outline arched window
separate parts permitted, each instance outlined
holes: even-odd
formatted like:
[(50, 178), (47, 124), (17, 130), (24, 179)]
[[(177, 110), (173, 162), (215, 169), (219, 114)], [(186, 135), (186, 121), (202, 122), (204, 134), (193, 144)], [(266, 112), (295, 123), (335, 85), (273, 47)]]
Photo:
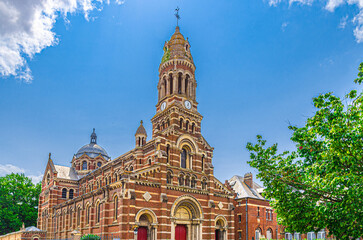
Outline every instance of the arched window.
[(114, 220), (117, 220), (118, 214), (118, 198), (119, 197), (115, 196), (114, 201)]
[(180, 72), (178, 75), (178, 94), (181, 94), (182, 82), (182, 75)]
[(184, 119), (180, 118), (180, 129), (184, 128), (183, 127), (183, 120)]
[(259, 227), (257, 230), (256, 228), (255, 235), (255, 240), (259, 240), (262, 234), (261, 230)]
[(187, 153), (186, 149), (183, 148), (181, 154), (181, 161), (180, 165), (181, 163), (181, 168), (186, 168), (187, 157)]
[(115, 182), (117, 182), (118, 178), (118, 176), (116, 172), (114, 175)]
[(48, 172), (47, 176), (47, 180), (45, 181), (47, 181), (47, 185), (49, 185), (50, 181), (50, 174)]
[(71, 189), (69, 191), (69, 199), (73, 199), (74, 195), (74, 191), (75, 190)]
[(190, 177), (188, 176), (186, 176), (185, 181), (185, 186), (189, 187), (190, 185)]
[(141, 146), (141, 139), (142, 138), (138, 137), (138, 146)]
[(266, 232), (266, 238), (268, 239), (272, 239), (273, 237), (273, 232), (271, 228), (269, 228)]
[(166, 148), (167, 159), (167, 163), (169, 163), (169, 155), (170, 147), (168, 144)]
[(100, 188), (100, 182), (98, 180), (96, 184), (97, 184), (97, 189)]
[(86, 216), (87, 222), (88, 225), (90, 222), (90, 206), (87, 206)]
[(131, 166), (130, 169), (130, 171), (133, 171), (133, 166)]
[(167, 119), (167, 127), (171, 126), (170, 125), (170, 119)]
[(178, 181), (179, 179), (179, 185), (182, 186), (184, 185), (184, 175), (180, 175)]
[(207, 183), (206, 179), (203, 179), (202, 182), (202, 190), (207, 190)]
[(189, 121), (188, 120), (186, 121), (185, 130), (188, 131), (189, 125)]
[(171, 73), (169, 76), (169, 80), (170, 94), (174, 93), (173, 92), (173, 77)]
[(148, 164), (151, 165), (152, 161), (151, 159), (148, 159)]
[(99, 202), (96, 207), (96, 222), (99, 223), (100, 221), (100, 216), (101, 210), (100, 212), (101, 205)]
[(101, 162), (97, 162), (97, 166), (100, 167), (102, 166), (102, 163)]
[(80, 212), (81, 212), (80, 206), (77, 210), (77, 226), (81, 225), (80, 224), (80, 220), (81, 216)]
[(191, 183), (191, 187), (194, 188), (196, 187), (196, 178), (194, 177), (192, 177)]
[(62, 198), (67, 198), (67, 190), (68, 189), (64, 188), (62, 190)]
[(172, 176), (171, 172), (167, 172), (167, 184), (172, 184)]
[(204, 171), (204, 160), (205, 156), (203, 154), (202, 156), (201, 163), (202, 167), (202, 171)]
[(192, 125), (191, 132), (194, 133), (195, 129), (195, 124), (193, 122)]
[(188, 97), (189, 93), (188, 89), (189, 83), (189, 75), (186, 75), (185, 84), (185, 93)]
[(111, 183), (111, 176), (108, 177), (109, 183), (110, 185)]
[(82, 163), (82, 170), (87, 170), (87, 163), (88, 162), (84, 161)]

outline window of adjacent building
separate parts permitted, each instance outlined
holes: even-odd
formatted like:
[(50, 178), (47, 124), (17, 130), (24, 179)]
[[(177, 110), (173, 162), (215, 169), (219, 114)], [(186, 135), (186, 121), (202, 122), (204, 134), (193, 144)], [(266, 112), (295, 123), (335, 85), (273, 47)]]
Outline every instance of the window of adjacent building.
[(75, 190), (71, 189), (69, 191), (69, 199), (73, 199), (74, 195), (74, 191)]
[(238, 232), (238, 239), (242, 239), (242, 232)]
[(67, 190), (68, 189), (64, 188), (62, 190), (62, 198), (67, 198)]
[(255, 239), (258, 240), (260, 239), (261, 235), (261, 230), (259, 227), (257, 230), (256, 228), (255, 235)]
[[(261, 208), (257, 207), (257, 215), (259, 218), (260, 214), (260, 209)], [(257, 239), (256, 238), (256, 240), (257, 240)]]
[(238, 215), (238, 222), (241, 223), (242, 216), (240, 215)]
[(316, 239), (316, 236), (314, 232), (308, 232), (307, 235), (307, 239), (310, 240)]
[(296, 233), (295, 231), (294, 235), (294, 239), (296, 240), (300, 240), (300, 233)]
[(266, 220), (269, 220), (269, 211), (270, 210), (266, 209)]
[(272, 239), (272, 232), (273, 232), (271, 228), (269, 228), (266, 232), (266, 238), (268, 239)]
[(285, 233), (285, 239), (288, 240), (292, 240), (292, 234), (290, 233)]
[(322, 230), (318, 232), (317, 235), (317, 239), (325, 239), (325, 230)]
[(88, 162), (84, 161), (82, 163), (82, 170), (87, 170), (87, 163)]

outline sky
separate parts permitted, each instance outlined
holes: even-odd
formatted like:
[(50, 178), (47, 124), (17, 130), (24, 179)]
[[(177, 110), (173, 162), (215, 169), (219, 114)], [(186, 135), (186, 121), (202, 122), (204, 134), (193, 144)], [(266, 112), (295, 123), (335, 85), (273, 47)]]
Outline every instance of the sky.
[(34, 182), (40, 181), (51, 151), (54, 163), (69, 167), (73, 156), (82, 146), (88, 143), (92, 128), (96, 128), (99, 143), (113, 159), (134, 148), (134, 135), (141, 119), (151, 137), (151, 119), (156, 113), (158, 73), (158, 68), (162, 58), (164, 42), (170, 39), (176, 25), (174, 10), (179, 5), (181, 18), (179, 23), (181, 32), (189, 40), (196, 69), (198, 111), (204, 116), (202, 123), (202, 134), (214, 149), (214, 175), (223, 182), (236, 174), (241, 175), (251, 171), (256, 176), (257, 171), (248, 166), (249, 153), (246, 149), (247, 142), (256, 142), (256, 135), (260, 134), (271, 144), (277, 142), (281, 150), (293, 149), (294, 145), (290, 140), (291, 133), (287, 128), (290, 123), (301, 127), (309, 116), (315, 114), (312, 99), (322, 93), (332, 92), (341, 97), (354, 88), (362, 89), (353, 83), (363, 58), (363, 0), (231, 0), (225, 1), (203, 0), (118, 0), (114, 1), (76, 0), (0, 0), (0, 176), (13, 172), (19, 172), (31, 177)]

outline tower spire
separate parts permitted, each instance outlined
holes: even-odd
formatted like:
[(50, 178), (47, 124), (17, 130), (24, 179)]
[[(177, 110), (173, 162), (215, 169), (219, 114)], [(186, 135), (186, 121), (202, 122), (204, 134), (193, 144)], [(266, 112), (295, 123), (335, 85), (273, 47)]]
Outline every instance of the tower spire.
[(90, 143), (92, 143), (96, 144), (97, 142), (97, 136), (95, 132), (95, 128), (93, 128), (93, 131), (91, 135), (91, 139)]
[(175, 10), (175, 14), (174, 14), (177, 20), (177, 28), (178, 26), (178, 22), (180, 18), (179, 11), (180, 10), (178, 6)]

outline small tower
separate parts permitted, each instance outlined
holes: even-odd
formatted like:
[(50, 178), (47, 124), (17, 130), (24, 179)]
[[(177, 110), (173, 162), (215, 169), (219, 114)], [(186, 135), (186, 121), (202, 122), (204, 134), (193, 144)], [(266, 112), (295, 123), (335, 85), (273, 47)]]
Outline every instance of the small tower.
[(140, 147), (144, 145), (146, 143), (147, 135), (146, 131), (143, 125), (143, 121), (141, 119), (140, 124), (140, 125), (137, 130), (135, 134), (135, 137), (136, 147)]
[(93, 128), (93, 131), (91, 135), (91, 139), (90, 143), (93, 144), (97, 144), (97, 136), (95, 132), (95, 128)]

